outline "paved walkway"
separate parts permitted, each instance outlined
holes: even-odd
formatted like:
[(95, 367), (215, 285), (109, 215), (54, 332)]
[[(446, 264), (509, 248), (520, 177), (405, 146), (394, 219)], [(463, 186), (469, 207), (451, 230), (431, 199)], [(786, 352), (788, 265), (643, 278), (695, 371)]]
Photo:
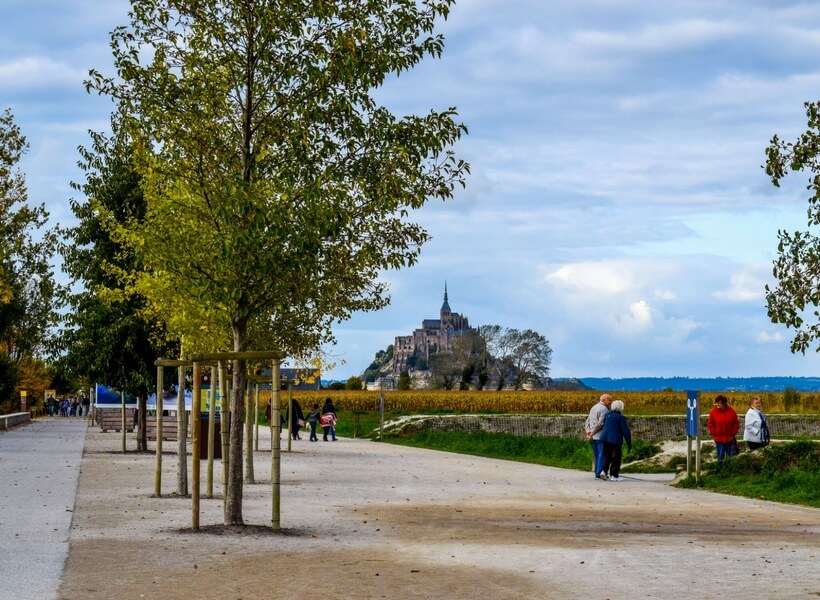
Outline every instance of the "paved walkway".
[(0, 431), (0, 551), (0, 597), (18, 600), (42, 600), (55, 597), (68, 553), (70, 531), (87, 426), (86, 418), (54, 417), (41, 419), (7, 431)]

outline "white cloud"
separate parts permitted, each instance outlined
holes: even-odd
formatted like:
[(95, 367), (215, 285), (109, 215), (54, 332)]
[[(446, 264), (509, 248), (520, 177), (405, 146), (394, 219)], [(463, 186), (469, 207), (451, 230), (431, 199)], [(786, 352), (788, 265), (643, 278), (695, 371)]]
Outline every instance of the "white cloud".
[(68, 85), (80, 85), (86, 77), (86, 72), (71, 65), (40, 56), (31, 56), (0, 63), (0, 87), (9, 90), (40, 88), (53, 88)]
[(759, 343), (764, 344), (782, 344), (785, 340), (785, 336), (781, 332), (777, 331), (771, 333), (766, 331), (762, 331), (758, 333), (756, 338)]
[(644, 300), (640, 300), (630, 305), (627, 312), (618, 318), (618, 324), (619, 328), (624, 334), (631, 335), (639, 334), (647, 331), (653, 325), (652, 311), (648, 303)]
[(625, 293), (633, 288), (632, 275), (625, 266), (611, 263), (579, 263), (562, 266), (547, 276), (547, 281), (568, 289), (587, 293), (608, 295)]
[(726, 289), (714, 293), (714, 297), (731, 302), (759, 302), (763, 299), (766, 280), (762, 278), (759, 269), (750, 267), (740, 273), (732, 274), (730, 278), (730, 286)]

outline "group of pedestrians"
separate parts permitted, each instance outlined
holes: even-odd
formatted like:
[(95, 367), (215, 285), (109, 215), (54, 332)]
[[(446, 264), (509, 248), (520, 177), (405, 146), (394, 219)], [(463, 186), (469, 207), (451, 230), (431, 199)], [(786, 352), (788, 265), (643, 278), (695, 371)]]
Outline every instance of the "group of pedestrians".
[[(619, 482), (622, 457), (622, 448), (625, 443), (629, 451), (632, 445), (631, 432), (626, 418), (623, 414), (624, 402), (617, 400), (613, 400), (610, 394), (605, 393), (591, 409), (584, 427), (586, 436), (591, 442), (593, 457), (593, 467), (595, 479)], [(707, 425), (715, 443), (718, 461), (739, 453), (736, 437), (740, 428), (738, 416), (724, 395), (718, 395), (707, 419)], [(770, 434), (767, 419), (762, 409), (762, 402), (759, 397), (753, 397), (745, 417), (743, 438), (750, 452), (770, 444)]]
[[(736, 412), (728, 403), (728, 397), (719, 394), (715, 399), (713, 408), (710, 412), (707, 421), (707, 426), (716, 446), (718, 460), (723, 460), (728, 457), (738, 454), (739, 450), (736, 437), (740, 428), (739, 420)], [(743, 438), (750, 452), (770, 444), (770, 435), (768, 421), (762, 409), (762, 402), (759, 397), (753, 397), (744, 420), (744, 427)]]
[(622, 447), (625, 442), (629, 451), (632, 445), (631, 433), (627, 420), (623, 414), (624, 402), (617, 400), (613, 400), (610, 394), (603, 394), (598, 402), (591, 409), (585, 424), (586, 437), (590, 440), (593, 451), (593, 468), (596, 479), (620, 482), (620, 470), (622, 459)]
[(76, 416), (82, 417), (89, 415), (90, 405), (90, 397), (83, 395), (79, 397), (74, 396), (68, 397), (57, 397), (59, 398), (49, 397), (46, 401), (46, 409), (50, 416), (63, 416), (61, 417)]
[[(337, 418), (336, 409), (330, 397), (327, 397), (321, 410), (318, 404), (313, 402), (306, 417), (298, 400), (292, 400), (292, 410), (289, 417), (281, 416), (281, 425), (290, 422), (290, 434), (293, 440), (301, 440), (300, 432), (303, 427), (310, 427), (310, 442), (318, 441), (317, 429), (321, 425), (323, 432), (323, 441), (328, 441), (328, 435), (332, 441), (336, 441), (336, 428)], [(266, 409), (266, 416), (269, 422), (271, 421), (271, 407), (269, 403)]]

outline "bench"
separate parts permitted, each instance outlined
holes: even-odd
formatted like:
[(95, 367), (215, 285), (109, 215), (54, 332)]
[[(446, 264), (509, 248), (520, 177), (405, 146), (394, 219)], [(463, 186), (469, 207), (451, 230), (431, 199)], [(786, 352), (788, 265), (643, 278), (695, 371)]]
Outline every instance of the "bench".
[[(119, 433), (122, 429), (122, 408), (105, 408), (95, 407), (95, 420), (101, 428), (102, 432), (106, 432), (111, 429)], [(130, 408), (126, 408), (126, 432), (133, 432), (134, 428), (134, 416), (136, 409)]]
[[(163, 440), (177, 440), (178, 428), (177, 416), (162, 416), (162, 436)], [(148, 415), (146, 422), (146, 434), (148, 440), (157, 440), (157, 417)]]

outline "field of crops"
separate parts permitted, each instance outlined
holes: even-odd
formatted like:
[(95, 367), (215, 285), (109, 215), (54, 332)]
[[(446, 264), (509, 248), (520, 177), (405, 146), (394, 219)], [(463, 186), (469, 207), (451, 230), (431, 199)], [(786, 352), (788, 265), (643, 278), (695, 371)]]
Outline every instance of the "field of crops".
[[(385, 410), (404, 412), (448, 412), (542, 414), (585, 414), (601, 395), (601, 391), (584, 390), (574, 391), (470, 391), (412, 390), (408, 391), (384, 391)], [(624, 401), (626, 414), (681, 414), (686, 412), (686, 392), (655, 391), (651, 392), (612, 392), (613, 398)], [(725, 392), (731, 404), (739, 414), (747, 410), (751, 397), (758, 396), (763, 402), (764, 411), (768, 413), (820, 413), (820, 395), (803, 393), (788, 402), (789, 406), (784, 406), (784, 393)], [(329, 396), (339, 410), (375, 410), (379, 409), (380, 391), (294, 391), (294, 397), (304, 409), (315, 401), (320, 407)], [(701, 393), (701, 412), (705, 414), (711, 407), (716, 393)], [(282, 393), (283, 404), (287, 401), (287, 393)]]

